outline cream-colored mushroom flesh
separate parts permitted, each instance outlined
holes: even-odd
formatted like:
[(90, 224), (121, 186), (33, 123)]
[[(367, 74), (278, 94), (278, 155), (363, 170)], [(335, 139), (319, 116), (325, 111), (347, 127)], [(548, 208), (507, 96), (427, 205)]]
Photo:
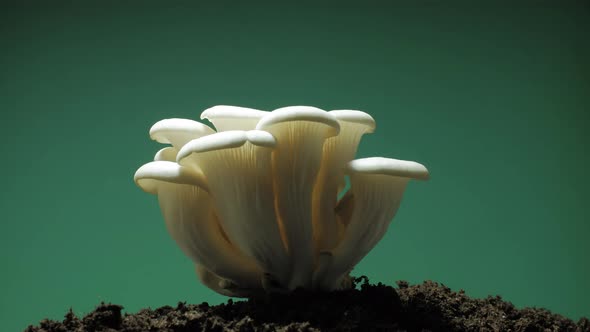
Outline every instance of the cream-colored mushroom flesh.
[(201, 119), (207, 119), (214, 125), (218, 132), (234, 130), (254, 130), (257, 124), (262, 117), (270, 112), (250, 108), (222, 105), (218, 105), (205, 110), (201, 115)]
[(230, 280), (245, 287), (260, 287), (261, 272), (253, 261), (248, 258), (224, 239), (219, 229), (218, 221), (214, 215), (208, 188), (202, 175), (195, 171), (172, 162), (162, 161), (153, 161), (139, 168), (135, 174), (135, 183), (146, 192), (157, 194), (161, 209), (168, 231), (184, 253), (196, 263), (201, 264), (220, 277)]
[(173, 147), (167, 147), (159, 150), (154, 157), (154, 161), (166, 161), (175, 162), (176, 160), (176, 156), (178, 151)]
[(345, 172), (350, 176), (351, 184), (350, 191), (342, 202), (354, 206), (338, 206), (339, 211), (349, 211), (348, 216), (349, 220), (345, 221), (347, 225), (343, 238), (337, 247), (332, 252), (322, 252), (321, 257), (322, 265), (318, 269), (313, 281), (322, 288), (332, 289), (339, 284), (339, 280), (345, 275), (381, 240), (400, 205), (408, 181), (412, 179), (426, 180), (429, 176), (427, 169), (422, 165), (415, 162), (375, 157), (355, 160), (348, 163)]
[(313, 220), (316, 252), (333, 249), (337, 244), (343, 225), (339, 224), (334, 212), (337, 202), (339, 188), (344, 187), (344, 164), (354, 159), (361, 137), (366, 133), (372, 133), (375, 128), (375, 120), (368, 114), (360, 111), (350, 110), (337, 110), (328, 112), (337, 119), (340, 126), (340, 131), (338, 135), (327, 139), (323, 146), (323, 159), (313, 194)]
[(191, 141), (181, 149), (177, 158), (181, 165), (194, 164), (199, 165), (207, 179), (210, 192), (214, 199), (214, 203), (222, 225), (231, 242), (257, 261), (262, 268), (283, 282), (288, 282), (289, 271), (289, 262), (285, 246), (281, 239), (280, 232), (275, 213), (273, 188), (271, 155), (276, 144), (274, 137), (268, 132), (256, 130), (250, 131), (230, 131), (222, 132)]
[(169, 119), (165, 119), (157, 122), (150, 128), (150, 137), (160, 143), (166, 144), (170, 144), (178, 150), (185, 144), (191, 140), (197, 138), (215, 133), (213, 129), (197, 121), (186, 119), (173, 118)]
[(282, 107), (271, 112), (237, 106), (219, 105), (202, 111), (201, 118), (211, 122), (211, 127), (193, 120), (173, 118), (156, 122), (150, 130), (150, 137), (158, 142), (172, 145), (159, 150), (154, 157), (154, 161), (140, 167), (135, 174), (134, 180), (141, 189), (157, 196), (167, 230), (185, 255), (194, 262), (196, 272), (202, 283), (219, 294), (238, 297), (254, 297), (271, 293), (287, 293), (299, 288), (314, 290), (335, 290), (352, 288), (351, 271), (382, 239), (399, 207), (408, 182), (412, 179), (426, 180), (429, 175), (426, 167), (414, 162), (383, 158), (366, 158), (354, 160), (361, 138), (375, 130), (375, 121), (368, 113), (352, 110), (327, 111), (307, 106)]
[(233, 297), (242, 297), (240, 298), (258, 296), (263, 294), (263, 289), (259, 287), (257, 288), (241, 288), (237, 285), (216, 275), (205, 267), (203, 265), (195, 264), (195, 271), (199, 279), (205, 286), (214, 291), (222, 295)]
[(276, 204), (282, 225), (287, 237), (287, 246), (291, 261), (291, 279), (288, 286), (291, 290), (298, 287), (311, 288), (312, 276), (314, 268), (314, 255), (312, 217), (312, 201), (313, 185), (316, 181), (322, 159), (322, 148), (325, 140), (338, 134), (340, 129), (338, 122), (334, 116), (318, 108), (301, 106), (294, 106), (277, 109), (262, 118), (258, 124), (256, 129), (270, 132), (276, 139), (277, 143), (272, 155), (272, 163)]
[(204, 265), (195, 264), (195, 271), (201, 283), (210, 289), (222, 295), (230, 297), (239, 297), (238, 295), (232, 292), (227, 289), (222, 288), (220, 284), (223, 279), (213, 273), (203, 266)]
[(153, 194), (157, 194), (158, 190), (161, 185), (166, 183), (191, 185), (207, 191), (207, 187), (206, 182), (202, 175), (196, 171), (181, 166), (173, 162), (167, 161), (154, 161), (141, 166), (136, 172), (134, 176), (134, 180), (139, 187), (146, 192)]

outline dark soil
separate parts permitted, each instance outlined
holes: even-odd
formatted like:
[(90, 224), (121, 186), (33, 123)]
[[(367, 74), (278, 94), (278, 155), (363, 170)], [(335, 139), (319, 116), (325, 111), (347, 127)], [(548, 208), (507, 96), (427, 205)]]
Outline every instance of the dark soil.
[(278, 295), (263, 299), (236, 301), (229, 300), (226, 304), (211, 306), (206, 303), (195, 305), (180, 303), (175, 307), (166, 306), (154, 310), (144, 309), (135, 314), (122, 314), (122, 306), (102, 303), (92, 312), (80, 319), (70, 311), (63, 322), (44, 320), (37, 326), (28, 326), (26, 332), (87, 331), (250, 331), (515, 331), (570, 331), (583, 332), (590, 331), (590, 320), (583, 318), (576, 323), (571, 320), (543, 309), (532, 308), (516, 309), (511, 303), (503, 301), (500, 297), (489, 297), (485, 299), (471, 299), (462, 291), (454, 292), (444, 285), (429, 281), (419, 285), (409, 286), (407, 282), (398, 282), (398, 289), (381, 284), (370, 285), (365, 277), (356, 279), (357, 289), (331, 293), (313, 293), (297, 291), (290, 295)]

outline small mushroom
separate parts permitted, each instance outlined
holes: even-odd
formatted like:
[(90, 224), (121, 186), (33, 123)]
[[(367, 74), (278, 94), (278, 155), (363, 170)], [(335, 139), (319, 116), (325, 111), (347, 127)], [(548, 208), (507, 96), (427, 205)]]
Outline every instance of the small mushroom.
[(348, 163), (345, 172), (350, 176), (351, 188), (339, 204), (338, 208), (347, 226), (342, 240), (334, 250), (320, 253), (319, 266), (314, 276), (314, 284), (323, 289), (332, 289), (337, 286), (345, 275), (381, 240), (400, 205), (407, 183), (412, 179), (425, 180), (429, 178), (428, 170), (422, 165), (417, 162), (375, 157), (354, 160)]
[(234, 130), (251, 130), (255, 129), (257, 124), (262, 117), (270, 112), (250, 108), (222, 105), (218, 105), (205, 110), (201, 115), (201, 119), (207, 119), (214, 125), (218, 132)]
[(323, 159), (313, 194), (313, 218), (316, 252), (333, 249), (337, 245), (342, 226), (338, 222), (334, 210), (336, 206), (338, 197), (338, 191), (344, 187), (344, 170), (343, 166), (354, 158), (361, 138), (364, 134), (373, 132), (375, 128), (375, 121), (370, 115), (364, 112), (352, 110), (336, 110), (328, 112), (337, 119), (340, 126), (340, 133), (336, 136), (328, 138), (323, 146)]
[(182, 165), (198, 165), (206, 177), (211, 195), (224, 230), (230, 240), (247, 255), (254, 258), (263, 270), (270, 273), (282, 283), (288, 282), (289, 270), (289, 261), (276, 218), (272, 177), (271, 155), (276, 144), (275, 138), (268, 132), (256, 130), (249, 131), (224, 131), (188, 142), (178, 153), (177, 160)]
[(262, 288), (241, 288), (237, 285), (232, 282), (222, 278), (216, 275), (210, 271), (203, 265), (195, 264), (195, 271), (199, 279), (205, 286), (214, 291), (222, 295), (233, 297), (249, 297), (260, 296), (263, 292)]
[(230, 291), (226, 288), (222, 288), (221, 285), (223, 279), (216, 275), (210, 271), (204, 266), (199, 264), (195, 264), (195, 271), (198, 277), (202, 284), (203, 284), (210, 289), (222, 295), (232, 297), (239, 297), (238, 295)]
[(272, 155), (272, 161), (274, 184), (274, 189), (279, 218), (287, 239), (287, 247), (291, 260), (291, 280), (288, 286), (289, 290), (299, 287), (307, 288), (311, 287), (314, 264), (313, 228), (312, 223), (312, 197), (313, 189), (322, 159), (322, 146), (327, 138), (338, 135), (340, 128), (339, 123), (333, 115), (318, 108), (303, 106), (294, 106), (277, 109), (264, 116), (259, 122), (256, 129), (267, 131), (275, 137), (277, 143)]
[(140, 167), (136, 172), (134, 178), (137, 185), (146, 192), (157, 195), (160, 206), (168, 231), (184, 253), (196, 263), (200, 264), (222, 278), (227, 279), (246, 288), (253, 288), (260, 287), (262, 274), (253, 260), (248, 258), (224, 238), (212, 208), (208, 187), (202, 174), (196, 171), (168, 161), (154, 161)]

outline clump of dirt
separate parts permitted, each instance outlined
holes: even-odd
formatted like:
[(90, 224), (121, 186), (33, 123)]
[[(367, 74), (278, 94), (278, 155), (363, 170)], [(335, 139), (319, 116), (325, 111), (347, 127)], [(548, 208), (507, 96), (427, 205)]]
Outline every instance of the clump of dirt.
[(583, 318), (576, 323), (571, 320), (543, 309), (535, 308), (518, 309), (498, 296), (481, 299), (472, 299), (462, 291), (454, 292), (444, 285), (430, 281), (410, 286), (407, 282), (397, 281), (398, 289), (380, 283), (375, 285), (369, 284), (366, 277), (354, 278), (356, 287), (350, 290), (328, 293), (317, 293), (298, 290), (288, 295), (274, 295), (266, 298), (237, 301), (230, 300), (226, 303), (214, 306), (205, 303), (192, 305), (180, 302), (176, 307), (166, 306), (154, 310), (144, 309), (134, 314), (122, 314), (123, 306), (102, 303), (92, 312), (82, 318), (76, 317), (70, 309), (63, 321), (42, 320), (38, 326), (29, 326), (25, 332), (103, 331), (107, 332), (164, 331), (184, 332), (193, 331), (358, 331), (512, 331), (516, 332), (543, 331), (557, 331), (590, 332), (590, 320)]

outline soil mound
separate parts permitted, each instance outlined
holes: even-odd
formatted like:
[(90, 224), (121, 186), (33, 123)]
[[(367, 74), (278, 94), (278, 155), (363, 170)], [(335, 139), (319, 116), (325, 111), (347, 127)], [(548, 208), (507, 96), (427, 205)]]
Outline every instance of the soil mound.
[(267, 298), (238, 301), (230, 300), (226, 303), (214, 306), (204, 303), (196, 305), (180, 303), (175, 307), (165, 306), (154, 310), (145, 309), (133, 314), (122, 314), (123, 306), (102, 303), (92, 312), (81, 318), (76, 317), (70, 309), (62, 322), (44, 320), (37, 326), (29, 326), (25, 332), (104, 331), (112, 332), (159, 331), (187, 332), (192, 331), (405, 331), (559, 331), (590, 332), (590, 320), (583, 318), (576, 322), (543, 309), (535, 308), (518, 309), (498, 296), (481, 299), (471, 299), (463, 291), (455, 292), (441, 284), (429, 281), (414, 286), (402, 281), (397, 282), (398, 288), (380, 284), (370, 285), (366, 277), (355, 278), (356, 289), (330, 293), (315, 293), (298, 290), (289, 295), (274, 295)]

